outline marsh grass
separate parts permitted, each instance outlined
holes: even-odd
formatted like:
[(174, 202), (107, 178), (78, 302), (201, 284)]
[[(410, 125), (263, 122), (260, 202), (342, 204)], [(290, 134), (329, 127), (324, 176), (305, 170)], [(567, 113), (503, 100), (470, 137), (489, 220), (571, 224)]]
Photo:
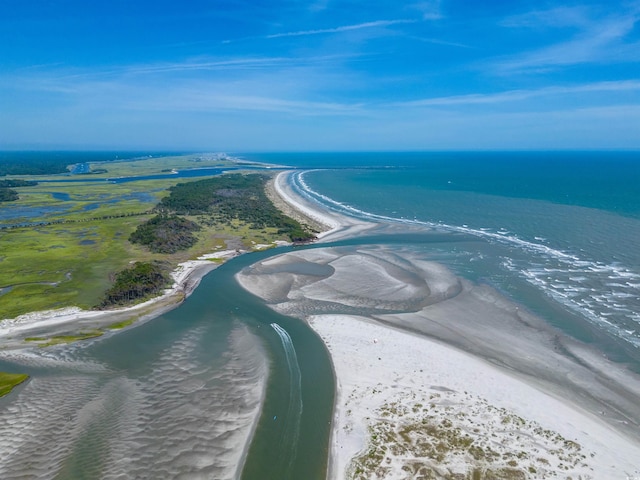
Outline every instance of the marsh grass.
[(94, 330), (86, 332), (81, 332), (75, 335), (63, 335), (48, 337), (29, 337), (25, 338), (25, 342), (35, 342), (39, 347), (43, 348), (57, 345), (70, 343), (95, 338), (102, 336), (104, 332), (100, 330)]
[(0, 372), (0, 398), (8, 394), (17, 386), (27, 380), (29, 376), (25, 374), (16, 374), (10, 373)]
[[(171, 254), (154, 254), (141, 246), (132, 244), (127, 240), (135, 228), (155, 215), (151, 211), (162, 197), (168, 195), (167, 187), (180, 183), (200, 180), (170, 177), (165, 180), (142, 181), (118, 184), (94, 182), (64, 183), (60, 182), (44, 183), (31, 187), (19, 188), (20, 199), (12, 203), (21, 208), (45, 209), (41, 216), (3, 221), (0, 211), (0, 225), (22, 221), (37, 223), (55, 221), (63, 222), (0, 230), (0, 288), (11, 287), (0, 294), (0, 319), (11, 318), (27, 313), (73, 306), (88, 309), (98, 304), (118, 273), (135, 261), (147, 262), (162, 259), (174, 265), (222, 249), (240, 249), (253, 250), (258, 243), (270, 245), (277, 240), (289, 240), (274, 228), (253, 228), (246, 222), (235, 220), (226, 223), (209, 216), (205, 220), (202, 215), (185, 217), (202, 225), (203, 229), (196, 233), (197, 243), (191, 248)], [(103, 166), (109, 170), (105, 177), (154, 174), (168, 168), (189, 168), (229, 166), (232, 162), (222, 160), (194, 162), (200, 155), (182, 157), (171, 157), (124, 162), (108, 162)], [(48, 215), (45, 207), (61, 207), (54, 214)], [(56, 199), (54, 194), (64, 194), (67, 200)]]
[(107, 328), (113, 330), (117, 330), (122, 329), (133, 324), (135, 320), (135, 318), (130, 318), (132, 319), (124, 320), (126, 321), (117, 322), (107, 326)]

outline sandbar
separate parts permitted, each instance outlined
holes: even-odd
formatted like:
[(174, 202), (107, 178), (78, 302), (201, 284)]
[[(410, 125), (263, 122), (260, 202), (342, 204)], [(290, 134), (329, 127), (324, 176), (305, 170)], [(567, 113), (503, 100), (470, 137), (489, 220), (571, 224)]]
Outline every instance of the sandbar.
[[(640, 477), (640, 378), (586, 346), (565, 336), (490, 287), (469, 282), (413, 250), (399, 246), (369, 245), (301, 250), (265, 259), (236, 275), (243, 287), (266, 300), (274, 310), (306, 320), (325, 342), (333, 361), (337, 390), (331, 441), (330, 478), (523, 478), (623, 479)], [(340, 225), (343, 216), (321, 210), (286, 187), (287, 174), (281, 174), (275, 182), (288, 205), (313, 218), (331, 220), (330, 231), (319, 242), (352, 236), (375, 227), (351, 219)]]

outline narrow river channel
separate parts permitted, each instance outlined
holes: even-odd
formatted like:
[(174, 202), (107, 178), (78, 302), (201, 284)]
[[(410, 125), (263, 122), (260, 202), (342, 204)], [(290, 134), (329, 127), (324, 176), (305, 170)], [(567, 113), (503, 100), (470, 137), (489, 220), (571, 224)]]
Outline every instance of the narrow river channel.
[(226, 426), (248, 411), (245, 392), (250, 392), (268, 368), (269, 372), (262, 411), (241, 475), (241, 479), (324, 479), (326, 475), (331, 416), (334, 398), (334, 381), (330, 358), (320, 338), (300, 320), (280, 315), (238, 285), (233, 275), (258, 260), (285, 252), (286, 248), (240, 256), (208, 274), (193, 294), (178, 308), (146, 323), (93, 342), (0, 357), (0, 370), (28, 372), (33, 379), (0, 401), (0, 477), (5, 479), (30, 477), (68, 479), (91, 478), (218, 478), (235, 466), (224, 469), (225, 458), (233, 458), (233, 437)]

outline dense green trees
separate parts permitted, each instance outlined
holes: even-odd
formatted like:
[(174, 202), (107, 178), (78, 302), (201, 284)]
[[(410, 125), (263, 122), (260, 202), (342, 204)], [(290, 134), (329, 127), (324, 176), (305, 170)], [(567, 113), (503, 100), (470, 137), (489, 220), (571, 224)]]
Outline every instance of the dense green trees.
[(11, 175), (42, 175), (64, 173), (68, 172), (67, 165), (73, 162), (63, 155), (57, 156), (53, 156), (49, 153), (31, 152), (0, 152), (0, 176)]
[(239, 220), (249, 223), (254, 229), (276, 228), (279, 235), (286, 235), (294, 242), (308, 241), (316, 237), (295, 220), (288, 217), (278, 210), (265, 195), (264, 188), (268, 176), (257, 174), (244, 175), (240, 174), (229, 174), (187, 183), (181, 183), (169, 189), (169, 195), (163, 198), (155, 210), (161, 211), (158, 215), (138, 227), (129, 239), (133, 243), (145, 245), (152, 251), (158, 253), (172, 253), (192, 247), (198, 239), (192, 233), (200, 229), (199, 225), (178, 215), (199, 215), (207, 218), (212, 223), (228, 223), (234, 220)]
[(260, 229), (270, 227), (278, 229), (278, 234), (287, 235), (293, 241), (307, 241), (315, 238), (312, 232), (307, 231), (299, 222), (288, 217), (278, 210), (267, 197), (264, 191), (265, 184), (269, 177), (261, 174), (230, 174), (188, 183), (182, 183), (170, 188), (170, 195), (162, 199), (159, 207), (180, 214), (205, 214), (211, 216), (218, 222), (227, 223), (235, 219), (249, 223), (253, 228)]
[[(158, 253), (173, 253), (193, 246), (197, 240), (193, 233), (201, 228), (198, 224), (179, 215), (198, 215), (201, 220), (212, 225), (238, 220), (248, 223), (255, 229), (276, 228), (279, 235), (288, 235), (293, 242), (308, 241), (315, 238), (312, 232), (307, 231), (300, 223), (286, 216), (276, 208), (263, 192), (268, 176), (257, 174), (244, 175), (240, 174), (232, 174), (186, 183), (182, 183), (170, 188), (170, 194), (162, 199), (156, 210), (158, 214), (138, 227), (129, 237), (130, 242), (145, 245), (152, 251)], [(137, 263), (132, 267), (118, 273), (113, 286), (106, 294), (105, 298), (98, 308), (124, 304), (159, 293), (169, 282), (165, 266), (157, 262)]]
[(153, 261), (155, 262), (137, 262), (131, 267), (117, 273), (115, 278), (114, 285), (106, 292), (104, 300), (98, 306), (98, 308), (105, 308), (110, 306), (126, 304), (130, 302), (147, 298), (159, 293), (165, 288), (171, 285), (171, 279), (168, 273), (169, 266), (163, 262)]
[(20, 179), (10, 179), (8, 180), (0, 180), (0, 188), (18, 187), (22, 187), (35, 186), (39, 183), (35, 181), (24, 180)]
[(194, 222), (178, 216), (174, 214), (170, 215), (163, 212), (141, 225), (130, 235), (129, 240), (133, 243), (137, 243), (147, 246), (152, 252), (159, 253), (174, 253), (177, 251), (186, 249), (192, 246), (197, 242), (197, 238), (193, 234), (194, 231), (200, 230), (200, 226)]
[(15, 190), (8, 188), (0, 188), (0, 202), (14, 201), (18, 199), (19, 198), (18, 194)]
[(33, 186), (37, 185), (37, 182), (17, 179), (15, 180), (0, 180), (0, 202), (13, 201), (17, 200), (19, 197), (17, 192), (9, 187), (20, 187)]

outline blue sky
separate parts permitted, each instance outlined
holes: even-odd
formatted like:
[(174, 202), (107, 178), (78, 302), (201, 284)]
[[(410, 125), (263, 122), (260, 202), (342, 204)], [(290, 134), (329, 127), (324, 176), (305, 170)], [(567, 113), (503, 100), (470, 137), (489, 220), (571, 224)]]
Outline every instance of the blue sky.
[(0, 0), (0, 149), (157, 149), (246, 151), (542, 149), (640, 149), (640, 0), (584, 2), (418, 0), (414, 2), (383, 0), (221, 0), (157, 1)]

